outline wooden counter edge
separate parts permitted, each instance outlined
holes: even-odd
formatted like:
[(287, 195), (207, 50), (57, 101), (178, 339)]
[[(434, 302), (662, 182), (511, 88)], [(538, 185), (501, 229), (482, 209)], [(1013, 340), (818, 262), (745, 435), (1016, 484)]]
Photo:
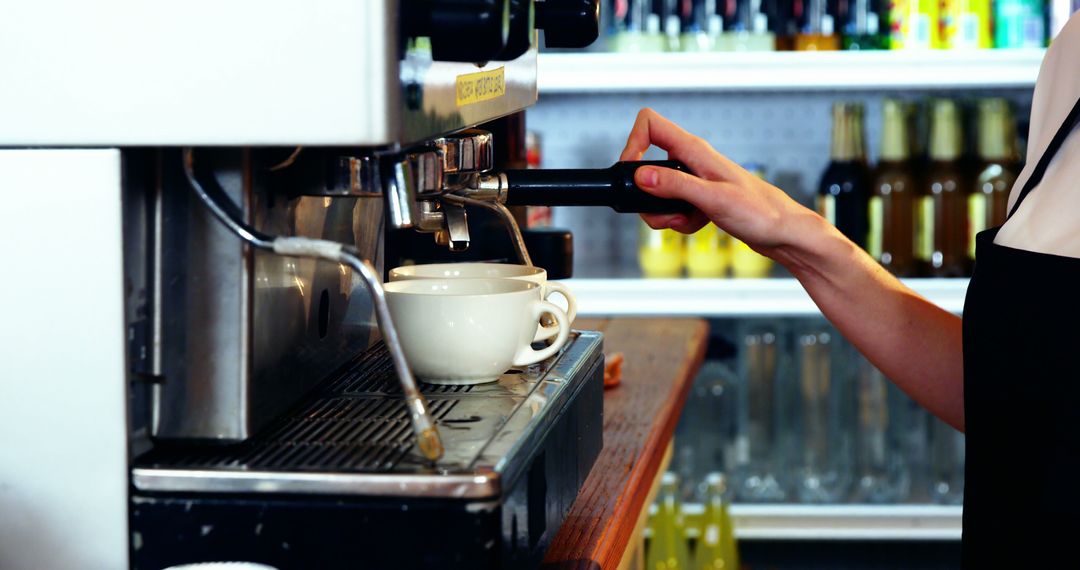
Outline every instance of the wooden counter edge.
[[(659, 414), (634, 463), (624, 488), (618, 490), (615, 507), (598, 540), (589, 552), (582, 552), (580, 556), (573, 559), (545, 561), (542, 567), (546, 569), (589, 568), (616, 568), (626, 550), (641, 512), (647, 507), (648, 494), (662, 463), (688, 395), (694, 378), (704, 361), (709, 326), (703, 319), (675, 319), (695, 328), (688, 338), (686, 358), (673, 374), (673, 387), (668, 406)], [(609, 353), (620, 350), (619, 346), (606, 346), (605, 351)]]

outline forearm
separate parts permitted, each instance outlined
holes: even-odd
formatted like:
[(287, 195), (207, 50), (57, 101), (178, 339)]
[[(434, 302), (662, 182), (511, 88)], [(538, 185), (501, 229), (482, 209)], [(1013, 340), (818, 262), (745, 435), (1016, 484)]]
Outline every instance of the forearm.
[(929, 302), (905, 286), (823, 219), (808, 211), (790, 223), (791, 234), (801, 236), (796, 245), (779, 247), (770, 253), (800, 281), (827, 318), (881, 371), (914, 399), (933, 413), (958, 429), (963, 429), (963, 368), (961, 319)]

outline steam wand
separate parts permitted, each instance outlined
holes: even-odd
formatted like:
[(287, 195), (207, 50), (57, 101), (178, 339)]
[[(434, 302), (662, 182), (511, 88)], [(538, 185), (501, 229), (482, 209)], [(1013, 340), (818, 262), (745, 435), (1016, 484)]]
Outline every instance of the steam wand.
[(361, 258), (359, 253), (354, 247), (331, 241), (299, 237), (274, 236), (265, 234), (246, 224), (233, 202), (214, 186), (204, 187), (195, 177), (193, 150), (186, 147), (183, 151), (183, 166), (186, 177), (194, 193), (218, 220), (244, 241), (256, 248), (274, 252), (280, 255), (322, 259), (347, 265), (357, 272), (367, 288), (375, 306), (379, 326), (391, 356), (405, 397), (418, 446), (423, 456), (434, 462), (442, 457), (444, 449), (433, 418), (405, 358), (398, 334), (391, 318), (384, 291), (370, 262)]

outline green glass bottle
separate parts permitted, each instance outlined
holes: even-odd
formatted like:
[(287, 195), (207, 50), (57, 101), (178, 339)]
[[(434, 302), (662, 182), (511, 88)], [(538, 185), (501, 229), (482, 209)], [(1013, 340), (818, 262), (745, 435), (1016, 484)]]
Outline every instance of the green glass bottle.
[(1017, 176), (1018, 155), (1016, 150), (1014, 121), (1009, 103), (1000, 97), (981, 100), (978, 105), (978, 150), (979, 166), (974, 186), (968, 198), (968, 251), (969, 263), (973, 263), (975, 255), (975, 236), (983, 230), (1002, 225), (1006, 220), (1009, 195)]
[(678, 493), (678, 476), (670, 472), (663, 475), (659, 492), (658, 507), (656, 515), (652, 519), (652, 539), (646, 557), (646, 569), (651, 570), (683, 570), (689, 567), (689, 555), (685, 530)]
[(880, 13), (874, 7), (871, 0), (852, 0), (848, 5), (847, 21), (843, 25), (842, 47), (846, 50), (879, 50), (888, 48), (888, 35), (883, 32)]
[(707, 495), (693, 566), (694, 570), (737, 570), (739, 566), (739, 558), (730, 517), (725, 499), (726, 485), (724, 476), (720, 473), (711, 473), (706, 477)]

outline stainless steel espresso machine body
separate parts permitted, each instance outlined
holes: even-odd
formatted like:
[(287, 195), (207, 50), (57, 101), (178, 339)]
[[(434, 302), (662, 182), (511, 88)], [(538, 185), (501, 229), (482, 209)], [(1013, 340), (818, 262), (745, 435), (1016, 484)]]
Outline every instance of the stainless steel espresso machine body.
[[(0, 22), (0, 177), (12, 213), (0, 249), (39, 285), (28, 290), (9, 278), (2, 287), (7, 319), (0, 327), (8, 351), (1, 366), (0, 434), (18, 434), (29, 421), (49, 427), (49, 437), (23, 437), (0, 454), (0, 511), (24, 513), (19, 524), (0, 523), (0, 567), (159, 567), (206, 561), (260, 562), (275, 567), (516, 567), (535, 564), (561, 522), (600, 449), (602, 342), (599, 334), (580, 332), (556, 358), (475, 388), (418, 387), (394, 348), (392, 323), (382, 316), (379, 280), (390, 230), (419, 231), (455, 251), (480, 240), (508, 238), (468, 230), (468, 206), (506, 213), (500, 202), (469, 194), (492, 169), (492, 136), (474, 127), (524, 109), (536, 101), (536, 29), (544, 28), (549, 45), (574, 47), (595, 34), (597, 2), (540, 0), (322, 0), (306, 3), (192, 1), (181, 7), (122, 0), (92, 3), (49, 0), (23, 6)], [(437, 431), (437, 449), (416, 438), (425, 424)]]

